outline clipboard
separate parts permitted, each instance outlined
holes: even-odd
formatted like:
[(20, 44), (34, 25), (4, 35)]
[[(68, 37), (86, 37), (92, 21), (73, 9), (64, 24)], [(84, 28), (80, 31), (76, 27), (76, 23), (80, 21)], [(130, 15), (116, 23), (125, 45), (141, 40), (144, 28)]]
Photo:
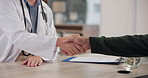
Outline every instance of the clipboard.
[[(70, 57), (68, 58), (61, 61), (63, 62), (67, 62), (80, 63), (88, 63), (101, 64), (110, 64), (119, 65), (119, 64), (124, 62), (122, 62), (123, 58), (122, 57), (118, 58), (120, 57), (116, 58), (112, 58), (112, 59), (109, 57), (110, 58), (106, 57), (102, 58), (101, 56), (101, 59), (106, 59), (104, 58), (109, 59), (113, 60), (114, 61), (106, 60), (99, 60), (101, 61), (93, 60), (95, 61), (91, 60), (86, 60), (89, 59), (89, 58), (93, 59), (91, 58), (100, 59), (99, 57)], [(77, 58), (82, 58), (79, 60), (77, 60)], [(84, 59), (83, 60), (83, 58), (84, 58)], [(88, 59), (86, 59), (86, 58), (87, 58)], [(76, 60), (75, 61), (75, 59), (76, 59)], [(81, 59), (82, 59), (82, 60), (81, 61)]]

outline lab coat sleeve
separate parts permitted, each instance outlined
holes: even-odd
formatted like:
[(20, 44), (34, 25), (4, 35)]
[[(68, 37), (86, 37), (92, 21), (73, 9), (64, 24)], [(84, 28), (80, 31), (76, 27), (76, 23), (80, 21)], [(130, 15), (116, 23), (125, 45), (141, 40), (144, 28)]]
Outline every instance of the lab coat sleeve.
[(54, 51), (56, 47), (57, 36), (41, 36), (31, 33), (29, 33), (25, 31), (25, 27), (24, 23), (20, 20), (18, 12), (16, 8), (16, 6), (13, 1), (15, 0), (1, 0), (0, 3), (0, 28), (5, 34), (14, 46), (15, 46), (22, 50), (32, 53), (32, 54), (40, 56), (44, 58), (47, 58), (52, 60), (53, 59)]
[[(57, 34), (54, 24), (53, 15), (52, 11), (48, 6), (47, 4), (43, 2), (44, 8), (45, 6), (47, 10), (48, 8), (47, 13), (48, 13), (47, 18), (49, 20), (47, 24), (48, 24), (48, 30), (47, 34), (50, 35), (57, 36)], [(57, 56), (59, 51), (60, 51), (59, 47), (56, 47), (53, 54), (53, 60), (48, 60), (50, 59), (42, 58), (47, 62), (52, 62), (56, 59), (56, 55)], [(51, 33), (51, 31), (52, 31), (52, 32)]]
[[(50, 25), (48, 27), (52, 26), (50, 27), (52, 28), (49, 28), (50, 31), (52, 29), (54, 31), (50, 32), (49, 30), (49, 34), (55, 36), (57, 36), (56, 30), (54, 24), (53, 20), (52, 18), (50, 22), (52, 22), (48, 24)], [(54, 49), (53, 58), (52, 60), (44, 60), (48, 62), (53, 62), (56, 58), (58, 54), (59, 50), (60, 51), (59, 47), (57, 47)]]

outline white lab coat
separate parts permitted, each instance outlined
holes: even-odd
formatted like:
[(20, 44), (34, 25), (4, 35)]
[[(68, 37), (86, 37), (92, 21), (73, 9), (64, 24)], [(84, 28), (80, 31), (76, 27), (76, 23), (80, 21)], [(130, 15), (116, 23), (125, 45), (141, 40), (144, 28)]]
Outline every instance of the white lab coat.
[[(55, 50), (56, 49), (56, 45), (57, 37), (56, 32), (53, 21), (53, 15), (51, 10), (44, 2), (43, 4), (44, 10), (47, 15), (48, 22), (47, 23), (47, 27), (46, 24), (42, 17), (41, 11), (41, 6), (39, 6), (38, 20), (37, 33), (37, 34), (27, 32), (26, 30), (25, 32), (25, 27), (23, 13), (22, 8), (20, 4), (20, 0), (0, 0), (0, 62), (14, 62), (22, 50), (23, 50), (32, 54), (40, 56), (45, 59), (48, 59), (48, 61), (53, 61), (57, 53)], [(31, 22), (28, 10), (24, 1), (25, 0), (22, 0), (23, 2), (26, 19), (27, 23), (27, 27), (31, 30), (32, 25)]]

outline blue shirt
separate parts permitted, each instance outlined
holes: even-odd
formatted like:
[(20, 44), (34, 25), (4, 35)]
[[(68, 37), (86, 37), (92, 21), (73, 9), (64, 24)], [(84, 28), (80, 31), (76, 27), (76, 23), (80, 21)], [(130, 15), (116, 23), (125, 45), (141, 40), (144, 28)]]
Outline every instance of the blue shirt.
[(38, 7), (40, 4), (40, 0), (36, 0), (35, 4), (33, 6), (29, 4), (31, 3), (28, 2), (28, 0), (24, 0), (27, 6), (30, 16), (30, 17), (32, 24), (32, 33), (36, 33), (37, 28), (38, 14)]

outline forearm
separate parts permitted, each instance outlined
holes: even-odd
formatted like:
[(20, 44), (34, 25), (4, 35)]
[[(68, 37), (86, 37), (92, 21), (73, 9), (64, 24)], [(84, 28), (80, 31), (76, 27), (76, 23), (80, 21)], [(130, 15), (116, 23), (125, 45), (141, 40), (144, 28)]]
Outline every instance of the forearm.
[(90, 37), (90, 42), (92, 53), (97, 53), (111, 55), (121, 56), (132, 57), (139, 57), (148, 56), (148, 35), (136, 35), (132, 36), (128, 36), (114, 37), (107, 38), (105, 37), (97, 37), (99, 38), (94, 37)]

